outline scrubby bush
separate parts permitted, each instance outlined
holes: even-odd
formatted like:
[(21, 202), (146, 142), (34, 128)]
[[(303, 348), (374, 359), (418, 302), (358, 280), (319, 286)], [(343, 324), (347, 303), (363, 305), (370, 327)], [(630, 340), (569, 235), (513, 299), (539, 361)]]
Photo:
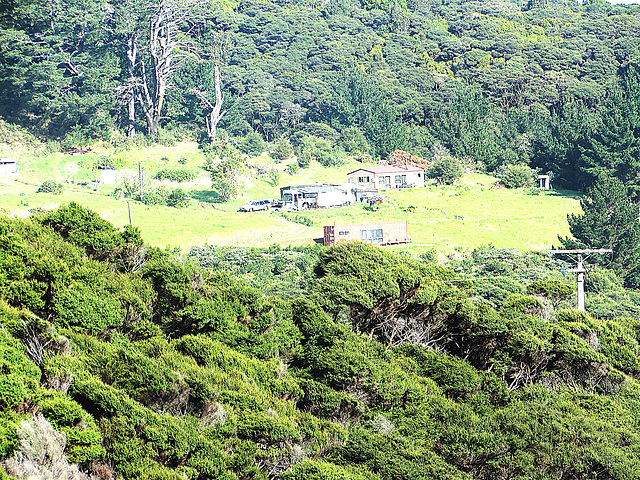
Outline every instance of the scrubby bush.
[(40, 186), (35, 193), (45, 193), (62, 194), (62, 184), (49, 180), (45, 180)]
[(123, 238), (115, 227), (109, 222), (100, 217), (97, 213), (74, 202), (67, 205), (62, 205), (56, 210), (49, 212), (41, 221), (43, 225), (48, 226), (59, 233), (64, 238), (86, 249), (87, 253), (91, 256), (102, 259), (109, 256), (119, 247), (123, 246)]
[(58, 317), (57, 321), (60, 325), (73, 328), (79, 331), (85, 331), (97, 334), (108, 328), (115, 327), (122, 325), (124, 318), (124, 312), (119, 301), (107, 292), (98, 288), (93, 288), (85, 284), (77, 284), (66, 288), (60, 289), (54, 297), (53, 310)]
[(369, 153), (370, 147), (362, 131), (357, 127), (347, 127), (341, 131), (339, 142), (339, 145), (347, 152), (353, 154), (357, 153), (362, 154)]
[(308, 122), (305, 127), (304, 130), (308, 135), (326, 140), (333, 144), (336, 142), (340, 135), (335, 129), (325, 123), (317, 122)]
[(265, 143), (262, 136), (257, 132), (253, 131), (241, 138), (238, 144), (238, 148), (244, 153), (251, 156), (257, 156), (261, 154), (265, 149)]
[(557, 280), (541, 280), (530, 283), (527, 287), (527, 293), (546, 296), (554, 298), (561, 298), (572, 294), (574, 290), (573, 286)]
[(308, 135), (302, 138), (298, 162), (301, 168), (307, 168), (311, 160), (317, 161), (324, 166), (331, 167), (342, 165), (344, 161), (337, 150), (335, 150), (331, 141), (325, 138)]
[[(36, 393), (38, 387), (40, 374), (38, 367), (28, 359), (24, 352), (24, 347), (3, 328), (0, 331), (0, 411), (9, 408), (14, 408), (20, 405), (24, 402), (33, 398)], [(0, 324), (7, 322), (0, 315)]]
[(167, 206), (178, 208), (186, 208), (189, 203), (189, 197), (184, 190), (180, 189), (176, 189), (167, 197), (166, 202)]
[(166, 203), (166, 198), (161, 195), (157, 192), (152, 191), (145, 194), (144, 199), (143, 197), (142, 202), (146, 205), (165, 205)]
[(502, 165), (496, 172), (496, 174), (507, 188), (520, 188), (533, 186), (537, 177), (536, 171), (525, 165), (516, 164)]
[(162, 169), (157, 172), (154, 178), (160, 180), (169, 180), (175, 182), (186, 182), (195, 180), (197, 177), (197, 173), (191, 170), (181, 169)]
[(66, 451), (68, 459), (75, 463), (85, 464), (104, 456), (106, 452), (102, 444), (102, 436), (93, 418), (76, 402), (65, 395), (50, 390), (39, 403), (41, 411), (45, 416), (58, 430), (66, 435), (67, 444)]
[(40, 414), (36, 414), (31, 420), (22, 422), (17, 432), (20, 438), (20, 450), (11, 458), (4, 462), (6, 472), (20, 480), (24, 479), (45, 478), (62, 478), (72, 480), (89, 480), (88, 476), (80, 472), (77, 465), (68, 464), (65, 454), (66, 439), (64, 434), (55, 431), (51, 424)]
[(272, 156), (279, 162), (286, 160), (293, 157), (294, 153), (293, 147), (289, 139), (284, 137), (279, 137), (273, 144), (271, 151)]
[(437, 159), (432, 165), (428, 171), (429, 176), (438, 180), (441, 184), (450, 185), (455, 184), (458, 179), (462, 177), (463, 171), (462, 163), (455, 157), (449, 156), (445, 156)]
[(299, 164), (300, 163), (292, 163), (288, 165), (287, 170), (290, 175), (294, 175), (298, 173), (300, 168), (301, 168)]
[(311, 165), (310, 164), (312, 157), (312, 155), (307, 151), (303, 151), (298, 155), (297, 160), (297, 165), (295, 165), (301, 169), (307, 168)]

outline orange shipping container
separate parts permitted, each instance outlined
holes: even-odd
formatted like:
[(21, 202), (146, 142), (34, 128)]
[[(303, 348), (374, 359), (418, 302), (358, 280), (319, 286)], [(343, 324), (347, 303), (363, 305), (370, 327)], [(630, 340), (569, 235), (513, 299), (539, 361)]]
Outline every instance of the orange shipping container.
[(354, 225), (342, 225), (324, 226), (324, 245), (327, 246), (336, 243), (340, 243), (348, 241), (360, 241), (373, 244), (382, 245), (386, 245), (404, 243), (410, 243), (411, 239), (408, 234), (408, 227), (407, 222), (387, 222), (383, 223), (358, 224)]

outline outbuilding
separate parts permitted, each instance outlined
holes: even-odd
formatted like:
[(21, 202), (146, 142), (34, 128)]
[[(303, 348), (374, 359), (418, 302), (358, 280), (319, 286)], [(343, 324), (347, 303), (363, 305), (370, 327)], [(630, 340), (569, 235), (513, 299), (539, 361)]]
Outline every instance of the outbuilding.
[(16, 161), (10, 158), (0, 158), (0, 177), (8, 176), (12, 175), (17, 174), (17, 165)]
[(334, 207), (353, 204), (357, 199), (350, 186), (332, 185), (301, 185), (299, 186), (289, 186), (281, 188), (281, 199), (284, 205), (298, 209), (321, 208)]
[(406, 243), (410, 243), (411, 239), (408, 234), (408, 226), (407, 222), (383, 222), (381, 223), (372, 223), (349, 225), (338, 225), (324, 226), (324, 245), (327, 246), (337, 243), (341, 243), (349, 241), (359, 241), (379, 245), (388, 245)]
[(367, 187), (382, 189), (418, 187), (425, 187), (424, 169), (410, 165), (405, 166), (389, 166), (367, 167), (358, 169), (347, 174), (349, 183), (361, 185)]
[(100, 177), (100, 183), (106, 185), (112, 185), (117, 183), (117, 171), (114, 167), (108, 166), (97, 166)]

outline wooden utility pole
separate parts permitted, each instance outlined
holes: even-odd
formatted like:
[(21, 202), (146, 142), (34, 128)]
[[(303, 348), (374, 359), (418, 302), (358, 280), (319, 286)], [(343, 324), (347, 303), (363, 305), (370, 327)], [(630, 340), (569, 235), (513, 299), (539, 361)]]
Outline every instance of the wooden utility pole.
[(565, 270), (566, 272), (575, 273), (577, 274), (577, 309), (581, 311), (586, 311), (585, 306), (585, 292), (584, 288), (585, 282), (585, 275), (589, 270), (584, 268), (584, 261), (592, 254), (598, 254), (613, 253), (611, 249), (578, 249), (574, 250), (549, 250), (548, 255), (560, 254), (575, 255), (576, 267), (577, 268)]
[(143, 169), (141, 163), (141, 161), (139, 161), (139, 174), (140, 194), (140, 200), (144, 199), (144, 184)]

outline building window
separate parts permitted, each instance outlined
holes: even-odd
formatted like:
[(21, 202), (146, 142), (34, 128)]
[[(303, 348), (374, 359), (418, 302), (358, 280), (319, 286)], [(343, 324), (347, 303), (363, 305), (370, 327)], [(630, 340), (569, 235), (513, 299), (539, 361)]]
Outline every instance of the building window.
[(386, 182), (385, 181), (384, 176), (380, 176), (378, 179), (379, 184), (382, 185)]
[(368, 229), (366, 230), (362, 230), (361, 234), (363, 242), (370, 243), (383, 243), (383, 229)]
[(339, 231), (339, 236), (344, 236), (349, 235), (349, 231)]
[(400, 175), (396, 175), (395, 178), (395, 182), (396, 184), (400, 184), (402, 183), (401, 181), (401, 177)]

